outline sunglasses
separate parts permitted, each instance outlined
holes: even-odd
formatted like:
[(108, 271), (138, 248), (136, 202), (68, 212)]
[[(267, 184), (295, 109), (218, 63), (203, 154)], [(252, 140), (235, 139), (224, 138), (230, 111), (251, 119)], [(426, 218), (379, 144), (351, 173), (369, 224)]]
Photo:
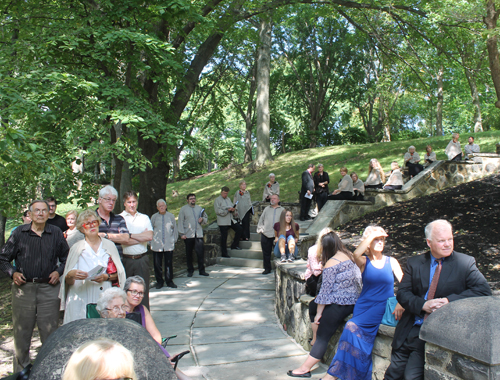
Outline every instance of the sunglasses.
[(83, 227), (86, 228), (86, 229), (95, 227), (99, 225), (100, 224), (98, 220), (93, 220), (95, 221), (88, 222), (83, 224)]

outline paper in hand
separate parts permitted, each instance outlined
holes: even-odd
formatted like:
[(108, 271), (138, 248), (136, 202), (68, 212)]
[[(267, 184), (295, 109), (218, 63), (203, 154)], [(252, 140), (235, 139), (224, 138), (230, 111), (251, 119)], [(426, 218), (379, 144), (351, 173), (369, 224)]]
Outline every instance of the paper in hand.
[(96, 266), (96, 267), (89, 271), (88, 272), (88, 276), (89, 280), (94, 280), (100, 275), (106, 272), (106, 267), (99, 265)]
[(307, 194), (307, 192), (304, 196), (305, 198), (312, 199), (313, 196), (311, 192), (311, 194)]

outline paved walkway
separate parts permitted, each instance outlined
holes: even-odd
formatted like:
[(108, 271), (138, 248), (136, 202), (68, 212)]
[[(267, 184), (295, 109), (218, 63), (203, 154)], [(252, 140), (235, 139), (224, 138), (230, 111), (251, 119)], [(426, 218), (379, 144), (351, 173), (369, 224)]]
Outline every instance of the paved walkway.
[[(275, 284), (274, 275), (261, 276), (262, 269), (233, 267), (216, 265), (206, 268), (211, 277), (205, 277), (195, 274), (191, 279), (185, 275), (175, 278), (178, 289), (164, 288), (150, 290), (150, 304), (153, 317), (163, 336), (177, 335), (166, 348), (172, 355), (190, 348), (191, 354), (184, 357), (180, 362), (179, 367), (194, 379), (222, 380), (231, 379), (251, 380), (282, 379), (291, 379), (286, 374), (287, 370), (298, 367), (307, 357), (307, 353), (281, 329), (274, 312)], [(313, 373), (313, 378), (319, 378), (325, 372), (325, 368), (317, 368)]]

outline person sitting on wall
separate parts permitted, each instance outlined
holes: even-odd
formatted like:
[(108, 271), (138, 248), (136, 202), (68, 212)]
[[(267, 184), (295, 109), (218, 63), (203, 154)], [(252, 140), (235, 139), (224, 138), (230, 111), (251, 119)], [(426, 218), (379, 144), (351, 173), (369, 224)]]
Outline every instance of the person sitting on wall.
[(299, 230), (300, 228), (298, 224), (294, 222), (293, 214), (290, 209), (283, 209), (280, 216), (280, 221), (274, 224), (275, 240), (274, 255), (277, 257), (281, 257), (281, 262), (293, 262), (298, 252), (297, 242), (299, 237)]
[(368, 176), (364, 184), (366, 190), (371, 188), (376, 189), (383, 189), (383, 182), (385, 182), (385, 174), (383, 170), (381, 165), (378, 160), (374, 158), (370, 160)]
[(387, 182), (384, 187), (384, 190), (401, 190), (404, 183), (402, 174), (400, 170), (399, 165), (395, 160), (391, 164), (391, 174)]
[(420, 160), (420, 156), (416, 151), (415, 153), (415, 148), (414, 146), (410, 146), (404, 156), (405, 167), (406, 166), (407, 166), (409, 171), (409, 174), (411, 178), (417, 175), (423, 170), (423, 165), (419, 164)]
[(449, 143), (445, 149), (445, 153), (447, 154), (449, 160), (456, 161), (461, 161), (462, 159), (462, 152), (460, 142), (458, 141), (459, 137), (459, 133), (453, 133), (452, 135), (452, 139)]
[(474, 137), (472, 136), (471, 135), (468, 139), (468, 145), (467, 143), (464, 147), (464, 151), (466, 159), (473, 159), (473, 156), (471, 156), (475, 153), (480, 153), (480, 149), (479, 145), (474, 143)]
[(275, 194), (279, 195), (280, 191), (280, 187), (279, 183), (275, 180), (275, 174), (270, 172), (269, 176), (269, 180), (264, 187), (263, 196), (263, 201), (268, 202), (270, 202), (270, 197)]
[(427, 166), (431, 164), (435, 161), (437, 160), (436, 155), (436, 154), (433, 150), (432, 152), (432, 147), (431, 145), (427, 145), (426, 148), (426, 152), (424, 156), (424, 166)]
[(364, 200), (364, 196), (365, 188), (364, 183), (359, 179), (358, 175), (354, 172), (352, 172), (350, 176), (353, 182), (353, 186), (354, 194), (353, 200), (362, 201)]
[(348, 169), (344, 167), (340, 169), (341, 176), (342, 174), (342, 179), (339, 184), (338, 188), (330, 195), (328, 197), (329, 200), (352, 200), (354, 195), (353, 182), (351, 178), (348, 174)]

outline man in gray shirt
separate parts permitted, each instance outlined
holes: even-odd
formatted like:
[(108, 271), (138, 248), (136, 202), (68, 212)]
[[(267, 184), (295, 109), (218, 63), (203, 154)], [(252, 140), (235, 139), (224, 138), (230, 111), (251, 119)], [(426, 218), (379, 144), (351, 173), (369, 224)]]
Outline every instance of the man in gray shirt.
[(195, 249), (198, 261), (198, 266), (199, 274), (205, 276), (210, 275), (205, 271), (204, 260), (203, 231), (202, 225), (206, 224), (208, 220), (208, 217), (204, 210), (200, 206), (196, 205), (196, 195), (192, 193), (187, 195), (187, 204), (180, 209), (178, 220), (178, 229), (180, 237), (185, 241), (187, 266), (188, 272), (188, 277), (192, 277), (194, 272), (192, 253)]
[(281, 212), (285, 209), (279, 205), (279, 196), (275, 194), (270, 197), (270, 205), (265, 208), (260, 217), (257, 227), (257, 233), (261, 233), (261, 244), (263, 256), (264, 271), (261, 273), (265, 275), (271, 273), (271, 256), (275, 237), (274, 228), (274, 224), (280, 221)]
[(228, 197), (229, 188), (225, 186), (221, 190), (221, 194), (214, 202), (214, 207), (217, 217), (217, 221), (221, 234), (221, 249), (222, 257), (230, 257), (227, 252), (227, 241), (228, 229), (232, 228), (235, 233), (231, 248), (232, 249), (240, 250), (239, 242), (243, 232), (241, 225), (233, 219), (233, 213), (235, 210), (231, 201)]

